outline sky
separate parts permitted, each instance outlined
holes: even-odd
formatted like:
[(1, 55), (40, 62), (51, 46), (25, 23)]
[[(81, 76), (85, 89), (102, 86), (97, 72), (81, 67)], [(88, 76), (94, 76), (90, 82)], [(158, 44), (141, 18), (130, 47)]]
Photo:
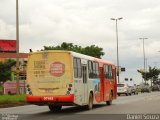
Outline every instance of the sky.
[[(95, 45), (104, 49), (105, 54), (102, 58), (110, 61), (116, 64), (117, 58), (117, 53), (116, 26), (116, 22), (110, 19), (115, 18), (123, 17), (123, 20), (118, 20), (117, 24), (118, 28), (119, 62), (120, 66), (126, 68), (126, 71), (120, 74), (120, 81), (123, 82), (125, 78), (132, 78), (137, 85), (142, 81), (141, 75), (136, 70), (143, 68), (144, 61), (143, 54), (143, 42), (140, 38), (149, 38), (144, 40), (145, 53), (146, 57), (146, 62), (147, 66), (155, 66), (160, 68), (160, 47), (160, 0), (19, 0), (19, 30), (20, 34), (19, 38), (20, 44), (20, 52), (29, 52), (29, 48), (35, 51), (43, 49), (43, 46), (54, 46), (59, 45), (63, 42), (67, 42), (71, 43), (85, 47), (86, 46)], [(16, 0), (0, 0), (0, 39), (16, 39)]]

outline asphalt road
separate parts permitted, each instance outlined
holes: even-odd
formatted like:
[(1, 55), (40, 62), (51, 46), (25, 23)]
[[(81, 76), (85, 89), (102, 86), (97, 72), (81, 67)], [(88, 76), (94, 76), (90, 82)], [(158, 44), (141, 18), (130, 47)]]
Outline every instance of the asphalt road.
[(62, 111), (54, 113), (49, 111), (48, 107), (47, 106), (43, 106), (29, 105), (17, 107), (7, 108), (1, 108), (0, 111), (1, 115), (0, 119), (5, 120), (6, 117), (15, 118), (15, 120), (65, 120), (85, 120), (83, 119), (90, 120), (99, 120), (103, 119), (108, 120), (106, 119), (117, 120), (131, 120), (135, 119), (135, 115), (138, 115), (139, 120), (140, 119), (156, 119), (160, 120), (160, 92), (154, 92), (150, 93), (145, 93), (137, 95), (127, 96), (121, 96), (117, 98), (119, 99), (114, 100), (112, 105), (110, 106), (105, 105), (105, 103), (99, 104), (101, 105), (94, 105), (94, 106), (93, 110), (88, 111), (83, 107), (64, 107), (63, 106)]

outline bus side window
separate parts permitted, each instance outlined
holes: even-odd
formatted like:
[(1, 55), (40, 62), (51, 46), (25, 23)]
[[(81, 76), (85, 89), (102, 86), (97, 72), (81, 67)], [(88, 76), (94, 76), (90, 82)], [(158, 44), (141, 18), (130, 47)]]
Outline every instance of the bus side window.
[(77, 61), (77, 65), (78, 73), (78, 78), (81, 78), (82, 76), (82, 69), (81, 65), (81, 61), (78, 57)]
[(113, 72), (111, 64), (109, 67), (109, 79), (112, 79), (113, 77)]
[(112, 65), (104, 65), (104, 71), (106, 80), (107, 79), (113, 79), (113, 74)]
[(82, 73), (81, 62), (80, 58), (75, 58), (75, 56), (73, 60), (74, 70), (74, 77), (77, 78), (81, 78), (82, 77)]
[(96, 76), (98, 79), (99, 75), (99, 68), (98, 70), (99, 66), (97, 62), (96, 64)]
[(97, 63), (93, 62), (93, 78), (96, 78), (96, 64)]
[(99, 76), (98, 63), (97, 62), (89, 61), (88, 62), (88, 68), (89, 74), (89, 78), (98, 78)]
[(75, 57), (73, 60), (74, 72), (74, 77), (77, 78), (78, 77), (78, 73), (77, 69), (76, 65), (77, 67), (77, 59)]
[(109, 77), (109, 70), (108, 65), (104, 65), (104, 70), (105, 78), (108, 79)]
[(88, 61), (88, 68), (89, 78), (93, 78), (93, 65), (92, 61)]

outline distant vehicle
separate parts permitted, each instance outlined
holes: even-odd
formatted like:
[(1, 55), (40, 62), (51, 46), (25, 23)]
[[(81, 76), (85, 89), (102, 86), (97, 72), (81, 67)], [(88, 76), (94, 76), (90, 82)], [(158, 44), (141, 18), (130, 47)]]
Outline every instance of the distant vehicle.
[(142, 86), (138, 85), (136, 87), (137, 92), (141, 92), (141, 87)]
[(149, 85), (144, 85), (143, 87), (142, 85), (141, 92), (142, 93), (146, 92), (150, 93), (151, 91), (151, 87), (150, 89)]
[(132, 95), (131, 87), (127, 86), (129, 85), (125, 83), (120, 83), (118, 84), (117, 85), (117, 93), (120, 97), (121, 94), (125, 94), (126, 96), (131, 95)]
[(130, 86), (131, 90), (131, 91), (134, 95), (137, 94), (138, 94), (138, 88), (135, 86)]
[(153, 85), (152, 87), (152, 91), (160, 91), (160, 86), (158, 85)]

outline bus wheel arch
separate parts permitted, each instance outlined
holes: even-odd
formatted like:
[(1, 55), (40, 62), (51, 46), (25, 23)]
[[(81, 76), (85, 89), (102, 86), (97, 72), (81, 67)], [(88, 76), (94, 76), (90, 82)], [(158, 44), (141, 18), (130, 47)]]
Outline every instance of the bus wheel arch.
[(88, 110), (94, 109), (93, 108), (93, 104), (94, 98), (93, 91), (90, 91), (89, 95), (88, 104), (87, 106)]
[(109, 96), (109, 100), (107, 101), (106, 102), (107, 105), (111, 105), (112, 104), (113, 96), (113, 90), (111, 90)]

